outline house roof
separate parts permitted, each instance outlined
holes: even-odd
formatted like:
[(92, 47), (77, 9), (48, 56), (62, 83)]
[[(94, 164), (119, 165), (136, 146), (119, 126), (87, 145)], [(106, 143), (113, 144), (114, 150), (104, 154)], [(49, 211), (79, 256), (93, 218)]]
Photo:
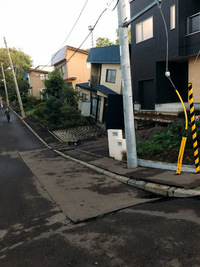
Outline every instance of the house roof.
[(89, 83), (78, 83), (80, 84), (75, 84), (78, 86), (84, 89), (95, 92), (99, 91), (100, 92), (107, 96), (113, 94), (111, 95), (117, 94), (119, 94), (109, 88), (103, 85), (95, 84), (90, 85)]
[(60, 62), (61, 61), (65, 59), (65, 55), (66, 47), (65, 45), (63, 48), (59, 50), (54, 54), (53, 55), (51, 59), (51, 65), (55, 65), (55, 64)]
[(119, 94), (109, 88), (103, 85), (95, 84), (93, 85), (96, 90), (101, 92), (102, 93), (106, 95), (110, 95), (113, 94), (111, 95), (117, 94)]
[(51, 65), (55, 65), (64, 60), (66, 60), (66, 59), (65, 55), (67, 50), (69, 50), (80, 53), (88, 55), (88, 51), (81, 49), (76, 48), (71, 46), (64, 46), (63, 48), (59, 50), (54, 54), (53, 55), (51, 59)]
[(27, 73), (36, 72), (37, 73), (46, 74), (50, 73), (48, 71), (36, 69), (31, 68), (27, 70)]
[(96, 63), (120, 63), (120, 52), (119, 45), (111, 45), (113, 46), (99, 47), (91, 48), (87, 59), (87, 62)]

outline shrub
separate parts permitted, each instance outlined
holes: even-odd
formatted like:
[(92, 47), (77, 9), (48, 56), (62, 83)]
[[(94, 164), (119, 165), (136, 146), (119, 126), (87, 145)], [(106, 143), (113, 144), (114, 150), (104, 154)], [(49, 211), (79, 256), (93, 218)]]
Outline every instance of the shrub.
[[(183, 134), (184, 134), (185, 126), (185, 119), (181, 119), (181, 120), (176, 121), (168, 125), (168, 131), (164, 133), (156, 133), (153, 138), (152, 142), (147, 141), (145, 142), (137, 142), (137, 151), (139, 156), (161, 154), (166, 153), (171, 149), (177, 149), (179, 150)], [(193, 143), (191, 127), (190, 122), (188, 126), (187, 137), (186, 148), (191, 148), (193, 147)], [(200, 136), (200, 120), (196, 120), (197, 136)]]
[(42, 116), (43, 118), (43, 107), (45, 106), (45, 102), (42, 102), (40, 103), (34, 107), (34, 115), (38, 116), (38, 117)]
[(62, 108), (63, 124), (66, 125), (78, 125), (86, 122), (86, 119), (81, 114), (79, 110), (74, 106), (72, 106), (67, 103), (65, 103)]
[(29, 95), (24, 94), (23, 96), (22, 94), (22, 99), (24, 110), (27, 111), (33, 109), (40, 101), (41, 100), (37, 100), (35, 96)]
[(63, 117), (62, 111), (61, 109), (63, 105), (61, 101), (55, 97), (54, 96), (50, 96), (47, 100), (42, 110), (42, 111), (47, 122), (47, 125), (54, 128), (56, 126), (60, 125), (62, 121), (62, 115)]

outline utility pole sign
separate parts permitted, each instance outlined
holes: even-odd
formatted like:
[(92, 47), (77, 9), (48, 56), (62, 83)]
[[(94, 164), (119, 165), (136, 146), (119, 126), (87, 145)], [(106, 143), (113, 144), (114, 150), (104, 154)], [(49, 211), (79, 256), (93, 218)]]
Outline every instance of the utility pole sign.
[(120, 48), (121, 70), (122, 82), (123, 100), (124, 116), (125, 128), (125, 132), (127, 152), (127, 162), (128, 168), (135, 168), (138, 166), (137, 159), (136, 145), (135, 132), (134, 120), (133, 103), (132, 91), (131, 74), (130, 65), (129, 46), (128, 39), (127, 28), (123, 26), (126, 20), (126, 5), (125, 0), (119, 0), (118, 5), (118, 17), (119, 39)]

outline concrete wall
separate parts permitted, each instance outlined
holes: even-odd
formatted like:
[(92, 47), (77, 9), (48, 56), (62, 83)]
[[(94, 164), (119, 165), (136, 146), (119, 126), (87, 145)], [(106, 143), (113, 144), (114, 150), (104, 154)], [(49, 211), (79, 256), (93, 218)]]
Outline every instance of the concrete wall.
[(121, 161), (123, 157), (122, 154), (123, 151), (126, 151), (126, 141), (127, 140), (123, 139), (122, 132), (122, 130), (110, 129), (106, 132), (108, 132), (108, 139), (109, 151), (109, 155), (110, 157), (114, 157), (117, 160)]
[[(80, 98), (81, 97), (78, 104), (78, 107), (81, 112), (82, 115), (88, 117), (90, 116), (90, 110), (91, 106), (90, 97), (90, 92), (81, 88), (78, 87), (78, 90), (80, 94)], [(83, 93), (87, 95), (88, 95), (88, 100), (84, 101), (82, 101), (82, 95)]]
[(194, 104), (195, 103), (200, 103), (200, 59), (199, 57), (196, 61), (196, 57), (191, 57), (189, 60), (189, 77), (188, 81), (192, 83), (193, 89)]
[[(41, 89), (45, 89), (44, 80), (42, 80), (40, 75), (43, 73), (39, 73), (35, 71), (34, 72), (30, 72), (28, 75), (29, 82), (31, 90), (31, 95), (35, 96), (37, 99), (41, 99), (41, 94), (40, 96)], [(46, 78), (46, 74), (43, 74), (45, 78)]]
[[(74, 84), (81, 83), (88, 82), (88, 81), (90, 77), (90, 63), (88, 63), (86, 62), (88, 54), (80, 53), (81, 52), (76, 52), (76, 53), (72, 58), (67, 64), (68, 74), (68, 78), (72, 77), (76, 77), (76, 80), (72, 81), (73, 88), (76, 85)], [(75, 51), (68, 49), (67, 50), (67, 60), (73, 55)]]
[(56, 69), (60, 69), (59, 70), (62, 75), (63, 79), (67, 79), (68, 77), (68, 72), (67, 65), (66, 63), (65, 65), (66, 61), (63, 61), (58, 64), (56, 64)]

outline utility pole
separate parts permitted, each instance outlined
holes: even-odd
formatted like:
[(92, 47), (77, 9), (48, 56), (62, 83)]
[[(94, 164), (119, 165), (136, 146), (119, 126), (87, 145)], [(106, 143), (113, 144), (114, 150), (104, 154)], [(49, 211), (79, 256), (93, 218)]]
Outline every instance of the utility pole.
[(23, 106), (20, 94), (18, 85), (16, 77), (13, 66), (11, 57), (9, 51), (8, 46), (7, 48), (7, 43), (5, 38), (4, 36), (4, 41), (8, 56), (10, 64), (10, 65), (12, 72), (15, 85), (17, 95), (20, 108), (22, 117), (25, 117), (25, 113), (23, 109)]
[(4, 85), (5, 89), (6, 97), (7, 106), (9, 106), (9, 101), (7, 88), (5, 76), (4, 72), (3, 63), (1, 63), (2, 74), (3, 76)]
[(127, 162), (128, 168), (135, 168), (138, 166), (137, 159), (136, 143), (135, 132), (134, 119), (133, 104), (132, 91), (131, 74), (130, 65), (129, 46), (128, 39), (127, 28), (122, 25), (126, 20), (126, 5), (125, 0), (119, 0), (118, 5), (118, 17), (119, 39), (120, 47), (121, 69), (122, 80), (123, 100), (124, 116), (125, 128), (125, 132), (127, 152)]

